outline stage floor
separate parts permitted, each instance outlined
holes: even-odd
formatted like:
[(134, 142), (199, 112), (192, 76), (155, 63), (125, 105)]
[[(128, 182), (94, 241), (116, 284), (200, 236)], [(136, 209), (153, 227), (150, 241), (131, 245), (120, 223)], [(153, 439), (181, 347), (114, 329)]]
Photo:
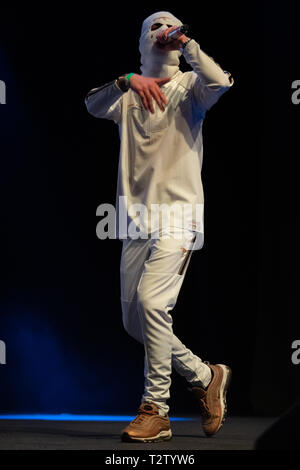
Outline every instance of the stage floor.
[(207, 438), (202, 431), (200, 417), (194, 416), (192, 421), (175, 421), (171, 423), (173, 435), (171, 441), (156, 443), (123, 443), (120, 439), (120, 430), (126, 426), (126, 422), (104, 422), (71, 421), (0, 420), (0, 450), (7, 450), (127, 450), (190, 450), (252, 450), (257, 437), (273, 423), (276, 418), (229, 417), (219, 432), (213, 438)]

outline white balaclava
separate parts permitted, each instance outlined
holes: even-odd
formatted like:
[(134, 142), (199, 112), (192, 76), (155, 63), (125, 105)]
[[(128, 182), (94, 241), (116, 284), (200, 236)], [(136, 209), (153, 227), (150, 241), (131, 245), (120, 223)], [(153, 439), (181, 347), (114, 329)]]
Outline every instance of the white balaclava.
[[(151, 15), (145, 19), (142, 25), (142, 29), (139, 44), (139, 50), (141, 54), (141, 66), (142, 76), (157, 77), (155, 78), (168, 76), (171, 77), (179, 70), (181, 52), (179, 50), (169, 51), (165, 51), (158, 48), (154, 45), (157, 35), (162, 31), (169, 27), (166, 25), (177, 26), (183, 26), (182, 22), (169, 12), (161, 11)], [(151, 32), (151, 26), (155, 23), (160, 23), (163, 25)]]

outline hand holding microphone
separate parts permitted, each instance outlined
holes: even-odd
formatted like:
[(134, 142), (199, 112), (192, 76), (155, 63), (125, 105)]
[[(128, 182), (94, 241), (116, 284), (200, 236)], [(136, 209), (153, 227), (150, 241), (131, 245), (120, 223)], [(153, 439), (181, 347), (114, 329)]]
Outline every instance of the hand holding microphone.
[(155, 44), (159, 49), (167, 51), (174, 50), (178, 50), (182, 47), (184, 43), (190, 39), (184, 34), (188, 32), (188, 25), (183, 25), (181, 26), (173, 26), (164, 30), (158, 34), (156, 38), (157, 40)]

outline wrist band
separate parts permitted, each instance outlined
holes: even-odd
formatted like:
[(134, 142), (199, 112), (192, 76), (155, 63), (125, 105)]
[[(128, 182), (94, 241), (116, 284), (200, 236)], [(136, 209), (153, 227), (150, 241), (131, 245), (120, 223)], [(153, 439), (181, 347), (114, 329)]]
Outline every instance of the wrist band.
[(127, 80), (131, 80), (129, 79), (133, 76), (131, 75), (134, 75), (134, 73), (130, 73), (125, 77)]

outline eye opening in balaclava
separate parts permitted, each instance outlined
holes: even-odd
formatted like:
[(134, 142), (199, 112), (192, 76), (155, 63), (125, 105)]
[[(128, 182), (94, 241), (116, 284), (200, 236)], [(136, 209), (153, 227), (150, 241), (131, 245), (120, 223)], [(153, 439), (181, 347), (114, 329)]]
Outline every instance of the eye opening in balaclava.
[[(167, 76), (172, 77), (179, 69), (179, 59), (181, 54), (180, 51), (167, 51), (159, 49), (154, 45), (157, 35), (162, 31), (166, 29), (170, 26), (182, 26), (182, 22), (169, 12), (161, 11), (153, 14), (146, 18), (143, 23), (139, 43), (139, 50), (141, 54), (141, 66), (142, 76), (163, 77)], [(158, 22), (161, 26), (153, 30), (150, 28)]]

